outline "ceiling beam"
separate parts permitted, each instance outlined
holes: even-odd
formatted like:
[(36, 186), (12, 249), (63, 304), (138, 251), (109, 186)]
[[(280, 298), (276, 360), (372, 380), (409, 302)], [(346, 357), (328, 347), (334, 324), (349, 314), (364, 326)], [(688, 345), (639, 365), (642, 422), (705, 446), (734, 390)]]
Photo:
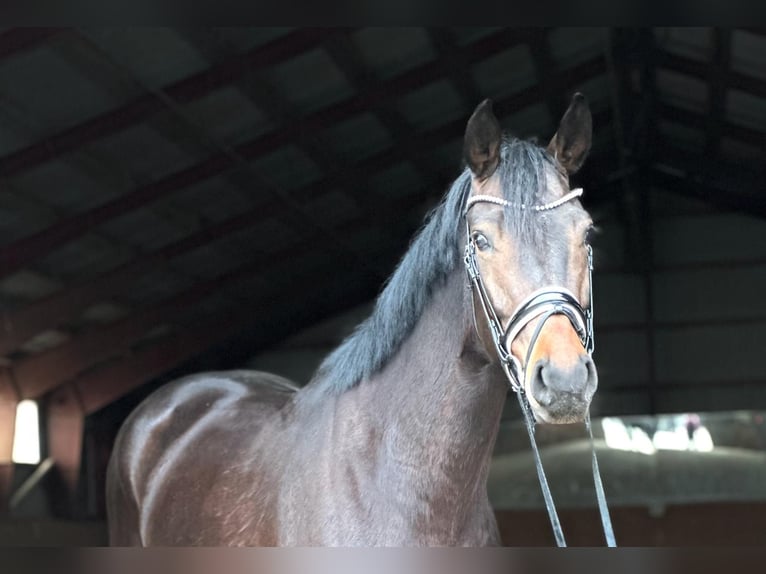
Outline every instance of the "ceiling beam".
[[(162, 196), (218, 174), (234, 165), (234, 160), (223, 154), (218, 154), (203, 162), (172, 174), (106, 204), (62, 220), (45, 230), (0, 249), (0, 260), (4, 265), (0, 272), (0, 276), (7, 275), (30, 261), (79, 236), (102, 223), (157, 199)], [(342, 167), (320, 182), (309, 184), (294, 194), (298, 201), (334, 186), (350, 177), (368, 178), (371, 173), (384, 169), (410, 156), (425, 153), (433, 146), (463, 134), (465, 120), (459, 119), (418, 136), (411, 137), (403, 144), (366, 159), (347, 169)], [(501, 117), (514, 113), (535, 102), (543, 94), (539, 86), (532, 87), (498, 101), (494, 107), (496, 114)], [(581, 64), (572, 69), (567, 77), (567, 86), (574, 86), (605, 71), (604, 58), (597, 57)], [(251, 159), (251, 143), (245, 143), (241, 149), (242, 154)]]
[(277, 215), (280, 211), (276, 203), (271, 203), (203, 228), (188, 236), (148, 253), (88, 280), (71, 286), (38, 301), (33, 302), (13, 312), (6, 312), (3, 318), (3, 335), (0, 339), (0, 355), (7, 355), (16, 350), (33, 336), (49, 328), (54, 328), (73, 320), (90, 305), (127, 292), (135, 279), (165, 265), (168, 261)]
[[(35, 260), (112, 219), (129, 212), (169, 194), (223, 173), (238, 165), (232, 154), (222, 152), (211, 156), (201, 162), (163, 177), (149, 184), (140, 187), (106, 203), (62, 219), (42, 231), (0, 248), (0, 277), (7, 276)], [(378, 102), (387, 101), (443, 76), (449, 69), (449, 61), (436, 60), (377, 84), (368, 91), (324, 108), (296, 121), (283, 125), (278, 129), (232, 148), (235, 154), (251, 161), (301, 136), (304, 132), (321, 129), (375, 106)], [(514, 30), (513, 33), (505, 31), (477, 41), (463, 49), (470, 62), (480, 60), (525, 40), (529, 32)], [(151, 106), (155, 100), (165, 104), (152, 95)], [(0, 173), (4, 173), (1, 161)], [(532, 97), (538, 95), (538, 88)]]
[[(280, 206), (275, 202), (268, 202), (249, 211), (202, 229), (187, 237), (142, 256), (119, 267), (7, 314), (3, 319), (4, 333), (0, 340), (0, 355), (6, 355), (15, 350), (37, 333), (72, 320), (88, 306), (127, 291), (133, 278), (147, 273), (176, 257), (280, 214)], [(299, 199), (320, 197), (334, 187), (337, 179), (348, 178), (368, 178), (374, 173), (392, 165), (407, 155), (399, 148), (385, 150), (350, 167), (342, 169), (319, 182), (311, 183), (295, 191), (294, 195)], [(466, 121), (461, 119), (408, 139), (412, 154), (425, 153), (434, 146), (462, 135)], [(497, 116), (502, 118), (521, 109), (535, 100), (539, 93), (539, 88), (533, 87), (498, 101), (495, 105)], [(571, 87), (604, 71), (605, 63), (600, 58), (585, 63), (574, 70), (567, 85)]]
[[(280, 214), (282, 208), (275, 202), (268, 202), (249, 211), (202, 229), (187, 237), (142, 256), (119, 267), (7, 314), (3, 321), (5, 333), (0, 339), (0, 355), (5, 355), (17, 349), (34, 335), (72, 320), (88, 306), (127, 291), (133, 278), (147, 273), (176, 257)], [(344, 168), (318, 182), (311, 183), (293, 192), (298, 200), (320, 197), (334, 187), (338, 178), (364, 179), (408, 156), (400, 147), (385, 150), (354, 165)], [(460, 119), (425, 133), (413, 136), (407, 141), (413, 155), (426, 153), (434, 146), (462, 135), (466, 120)], [(533, 87), (495, 102), (495, 110), (500, 119), (532, 103), (539, 94), (539, 87)], [(599, 57), (574, 69), (567, 85), (571, 87), (602, 72), (606, 64)], [(428, 194), (432, 182), (427, 182), (426, 189)]]
[[(277, 201), (271, 201), (231, 218), (203, 228), (193, 234), (122, 265), (101, 275), (52, 295), (38, 302), (34, 302), (4, 317), (4, 336), (0, 338), (0, 355), (5, 355), (17, 349), (34, 335), (48, 328), (53, 328), (73, 319), (89, 305), (129, 291), (131, 280), (163, 265), (168, 261), (181, 255), (282, 214), (283, 209)], [(400, 157), (386, 150), (351, 167), (355, 174), (369, 174), (377, 167), (391, 165)], [(343, 173), (335, 173), (331, 177), (305, 186), (294, 192), (300, 198), (320, 198), (333, 188), (337, 178), (343, 178)], [(423, 142), (437, 141), (444, 135), (440, 129), (437, 133), (423, 135)], [(426, 190), (430, 189), (430, 182), (426, 182)]]
[[(54, 348), (11, 363), (9, 370), (12, 374), (22, 398), (37, 398), (57, 387), (68, 382), (84, 371), (112, 357), (125, 354), (132, 345), (153, 328), (176, 321), (188, 308), (208, 298), (215, 296), (236, 284), (261, 278), (290, 276), (290, 270), (295, 268), (295, 260), (310, 252), (332, 252), (335, 243), (324, 236), (314, 232), (284, 250), (274, 253), (266, 253), (250, 261), (245, 265), (194, 285), (185, 291), (174, 294), (167, 299), (110, 324), (92, 327)], [(371, 227), (378, 227), (391, 235), (398, 235), (397, 231), (409, 234), (413, 231), (407, 226), (397, 225), (396, 215), (409, 209), (420, 201), (420, 194), (415, 194), (402, 199), (378, 213), (377, 225), (373, 225), (366, 219), (357, 219), (342, 226), (336, 231), (350, 236)], [(263, 274), (266, 268), (271, 273), (267, 276)], [(337, 253), (332, 260), (337, 260)]]
[[(91, 80), (117, 99), (123, 100), (126, 88), (129, 93), (135, 93), (135, 81), (127, 87), (123, 77), (118, 81), (114, 81), (115, 68), (104, 65), (103, 56), (99, 51), (100, 59), (83, 50), (91, 45), (83, 41), (83, 37), (68, 30), (48, 44), (46, 51), (77, 69), (78, 73)], [(59, 161), (83, 174), (103, 190), (103, 198), (117, 196), (131, 188), (123, 169), (112, 161), (99, 150), (92, 147), (75, 154), (64, 155)], [(12, 181), (4, 180), (4, 194), (10, 196), (20, 209), (19, 222), (27, 223), (16, 227), (21, 231), (25, 226), (28, 230), (44, 228), (44, 224), (58, 219), (69, 210), (52, 206), (39, 198), (40, 194), (22, 193), (15, 189)], [(45, 118), (26, 109), (22, 100), (2, 108), (4, 131), (18, 135), (20, 139), (29, 140), (31, 135), (38, 139), (42, 133), (51, 132)], [(101, 229), (89, 236), (101, 250), (110, 253), (109, 259), (123, 261), (136, 256), (136, 248), (121, 241), (115, 241), (108, 231)], [(189, 214), (178, 213), (177, 209), (173, 216), (188, 223), (192, 219)], [(42, 266), (35, 270), (50, 278), (51, 271)], [(182, 148), (191, 138), (187, 135), (180, 139)], [(200, 155), (197, 149), (196, 157)]]
[[(3, 319), (4, 333), (0, 340), (0, 355), (6, 355), (16, 350), (34, 335), (47, 329), (56, 327), (74, 319), (90, 305), (128, 291), (132, 280), (161, 266), (172, 259), (282, 214), (283, 209), (277, 201), (271, 201), (259, 205), (246, 212), (203, 228), (190, 235), (111, 270), (5, 315)], [(377, 169), (393, 164), (401, 155), (386, 150), (350, 167), (354, 174), (368, 176)], [(307, 185), (293, 192), (300, 198), (320, 198), (332, 189), (337, 179), (349, 174), (342, 171), (322, 180)], [(444, 138), (444, 130), (437, 130), (422, 135), (423, 144)], [(432, 186), (427, 180), (425, 197)], [(421, 152), (429, 146), (415, 146)], [(462, 128), (462, 121), (460, 126), (454, 125), (450, 128)]]
[[(52, 136), (6, 155), (0, 158), (0, 175), (10, 177), (82, 147), (96, 140), (116, 133), (141, 122), (165, 109), (165, 103), (153, 93), (147, 93), (120, 107), (96, 116), (82, 123), (61, 131)], [(229, 84), (253, 67), (272, 66), (311, 49), (317, 45), (323, 37), (336, 31), (310, 28), (298, 30), (276, 40), (167, 86), (161, 91), (169, 98), (178, 103), (189, 103)]]

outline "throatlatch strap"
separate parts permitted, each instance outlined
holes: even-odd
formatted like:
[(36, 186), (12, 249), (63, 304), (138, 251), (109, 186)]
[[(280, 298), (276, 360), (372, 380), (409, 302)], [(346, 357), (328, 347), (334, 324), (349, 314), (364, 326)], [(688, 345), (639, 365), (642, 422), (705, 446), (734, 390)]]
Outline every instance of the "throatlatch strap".
[(539, 452), (534, 438), (535, 430), (535, 424), (533, 415), (525, 394), (523, 390), (516, 391), (516, 393), (525, 421), (525, 426), (527, 430), (532, 448), (536, 466), (539, 481), (556, 542), (558, 547), (567, 547), (563, 531), (557, 513), (554, 502), (542, 464)]
[(606, 541), (608, 547), (616, 547), (616, 541), (606, 500), (604, 489), (601, 478), (593, 438), (589, 410), (586, 415), (586, 426), (589, 437), (592, 456), (592, 468), (599, 512)]

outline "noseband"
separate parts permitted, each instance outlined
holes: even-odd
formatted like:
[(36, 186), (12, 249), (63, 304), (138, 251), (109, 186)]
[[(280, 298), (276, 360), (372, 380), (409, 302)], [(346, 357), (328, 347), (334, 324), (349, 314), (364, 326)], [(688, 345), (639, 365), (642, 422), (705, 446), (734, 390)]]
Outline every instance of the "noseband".
[[(593, 259), (591, 246), (587, 244), (589, 283), (589, 307), (585, 310), (572, 292), (561, 286), (548, 286), (533, 292), (520, 303), (511, 316), (505, 329), (498, 317), (482, 279), (476, 257), (476, 244), (471, 236), (467, 220), (468, 211), (474, 204), (482, 202), (505, 206), (513, 206), (509, 201), (488, 195), (475, 195), (467, 200), (464, 215), (466, 219), (466, 242), (464, 260), (470, 283), (480, 303), (492, 337), (494, 347), (511, 389), (517, 395), (523, 414), (535, 457), (538, 475), (557, 545), (563, 548), (566, 544), (534, 438), (534, 416), (526, 396), (523, 384), (531, 355), (545, 322), (554, 315), (561, 314), (568, 318), (588, 354), (592, 355), (595, 347), (593, 325), (593, 288), (592, 279)], [(591, 443), (593, 475), (601, 519), (608, 547), (616, 546), (594, 447), (589, 413), (586, 414), (586, 425)], [(538, 317), (539, 321), (531, 337), (523, 365), (511, 350), (513, 341), (527, 325)], [(516, 205), (522, 209), (529, 209), (536, 212), (542, 212), (554, 209), (582, 195), (583, 189), (579, 188), (550, 203), (532, 206)]]

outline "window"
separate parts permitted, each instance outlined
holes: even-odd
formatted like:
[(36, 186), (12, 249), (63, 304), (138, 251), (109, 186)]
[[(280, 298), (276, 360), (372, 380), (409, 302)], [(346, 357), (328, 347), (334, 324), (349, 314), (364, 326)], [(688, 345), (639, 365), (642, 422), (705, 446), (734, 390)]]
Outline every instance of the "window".
[(40, 460), (39, 416), (37, 402), (30, 400), (22, 400), (17, 406), (13, 447), (12, 454), (12, 460), (15, 463), (26, 464), (38, 464)]

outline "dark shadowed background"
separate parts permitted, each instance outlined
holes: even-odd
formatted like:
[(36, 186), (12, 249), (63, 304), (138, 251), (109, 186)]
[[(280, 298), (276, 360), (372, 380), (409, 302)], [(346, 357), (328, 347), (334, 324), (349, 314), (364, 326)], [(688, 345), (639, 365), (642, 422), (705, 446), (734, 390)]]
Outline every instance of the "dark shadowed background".
[[(636, 545), (756, 543), (766, 535), (766, 429), (766, 297), (766, 29), (704, 28), (410, 28), (158, 28), (0, 29), (0, 544), (103, 544), (103, 479), (112, 442), (122, 420), (146, 394), (173, 377), (200, 370), (251, 367), (277, 372), (305, 384), (317, 364), (363, 317), (426, 214), (461, 170), (462, 133), (476, 104), (488, 96), (506, 131), (548, 141), (575, 90), (587, 95), (594, 117), (594, 143), (590, 158), (571, 184), (585, 188), (584, 202), (601, 230), (595, 240), (596, 353), (601, 384), (592, 408), (607, 494), (613, 507), (618, 541)], [(508, 544), (552, 544), (515, 402), (508, 401), (489, 490)], [(587, 450), (580, 427), (539, 430), (566, 531), (574, 543), (599, 544)], [(17, 404), (36, 400), (40, 439), (39, 462), (12, 463)]]

